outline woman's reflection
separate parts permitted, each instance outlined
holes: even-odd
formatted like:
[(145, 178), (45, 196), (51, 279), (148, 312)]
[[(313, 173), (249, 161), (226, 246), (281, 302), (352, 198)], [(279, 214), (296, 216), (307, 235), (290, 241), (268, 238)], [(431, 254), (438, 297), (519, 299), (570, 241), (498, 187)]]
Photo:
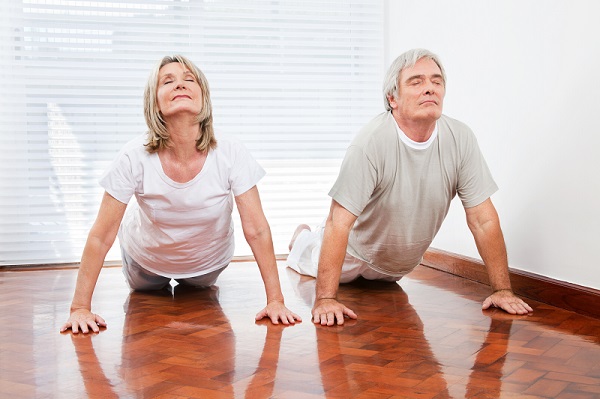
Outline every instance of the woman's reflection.
[(159, 394), (168, 389), (169, 393), (177, 394), (178, 390), (172, 388), (179, 386), (181, 390), (180, 394), (192, 393), (193, 389), (210, 391), (218, 390), (224, 394), (232, 393), (231, 385), (235, 363), (235, 337), (228, 320), (222, 310), (218, 300), (219, 290), (216, 286), (200, 289), (183, 285), (173, 287), (173, 294), (166, 290), (159, 293), (131, 292), (124, 306), (126, 316), (123, 332), (121, 374), (130, 390), (137, 393), (142, 397)]
[(75, 334), (71, 334), (72, 341), (77, 355), (79, 369), (81, 373), (85, 391), (88, 398), (105, 398), (110, 399), (114, 398), (118, 399), (119, 395), (113, 390), (113, 384), (106, 375), (96, 354), (93, 344), (93, 340), (96, 334), (91, 335)]
[[(111, 365), (99, 361), (91, 341), (98, 335), (71, 334), (78, 358), (87, 397), (132, 397), (137, 398), (152, 397), (167, 393), (175, 395), (201, 397), (217, 394), (226, 397), (270, 397), (274, 389), (281, 337), (285, 326), (272, 325), (268, 322), (257, 322), (267, 327), (263, 349), (257, 366), (258, 353), (252, 334), (241, 338), (241, 355), (236, 354), (236, 336), (229, 320), (225, 315), (219, 302), (219, 290), (217, 286), (201, 289), (179, 286), (156, 292), (131, 292), (124, 305), (125, 318), (120, 349), (122, 363)], [(118, 370), (113, 379), (106, 377), (105, 371), (114, 368)]]

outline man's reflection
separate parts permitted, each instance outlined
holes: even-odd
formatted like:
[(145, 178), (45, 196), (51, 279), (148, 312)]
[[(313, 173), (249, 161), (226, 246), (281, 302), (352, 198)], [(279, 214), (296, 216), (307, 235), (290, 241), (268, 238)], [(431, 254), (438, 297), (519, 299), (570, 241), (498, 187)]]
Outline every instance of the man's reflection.
[[(321, 381), (324, 393), (338, 397), (355, 397), (377, 387), (377, 393), (418, 397), (426, 393), (437, 392), (440, 397), (449, 397), (446, 380), (428, 342), (423, 334), (423, 323), (408, 300), (408, 296), (397, 283), (379, 282), (360, 279), (352, 283), (341, 285), (339, 295), (342, 301), (350, 304), (360, 301), (372, 301), (368, 303), (360, 303), (363, 310), (359, 316), (359, 320), (347, 320), (342, 326), (326, 327), (315, 324)], [(288, 277), (297, 293), (305, 302), (309, 308), (313, 306), (316, 280), (288, 269)], [(393, 318), (395, 321), (393, 325), (382, 325), (382, 321)], [(343, 287), (353, 288), (351, 292)], [(367, 312), (372, 307), (373, 313)]]
[(491, 318), (490, 326), (480, 350), (478, 351), (466, 388), (465, 398), (474, 398), (483, 397), (491, 399), (500, 398), (502, 385), (503, 367), (505, 362), (512, 323), (512, 319), (497, 311)]

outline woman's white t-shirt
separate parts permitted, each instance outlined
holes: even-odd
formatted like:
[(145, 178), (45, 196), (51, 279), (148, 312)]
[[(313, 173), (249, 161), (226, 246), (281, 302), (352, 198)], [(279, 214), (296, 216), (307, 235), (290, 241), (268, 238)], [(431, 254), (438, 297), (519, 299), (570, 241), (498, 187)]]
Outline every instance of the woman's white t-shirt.
[[(175, 182), (164, 173), (157, 153), (148, 153), (145, 146), (146, 134), (127, 143), (100, 180), (100, 184), (109, 194), (122, 203), (129, 204), (120, 226), (118, 235), (122, 248), (141, 266), (154, 273), (171, 278), (188, 278), (208, 273), (226, 266), (230, 262), (234, 252), (233, 223), (232, 219), (233, 197), (244, 193), (256, 185), (266, 173), (242, 144), (233, 138), (217, 136), (217, 149), (210, 150), (202, 170), (191, 181), (184, 183)], [(134, 195), (136, 200), (130, 202)]]

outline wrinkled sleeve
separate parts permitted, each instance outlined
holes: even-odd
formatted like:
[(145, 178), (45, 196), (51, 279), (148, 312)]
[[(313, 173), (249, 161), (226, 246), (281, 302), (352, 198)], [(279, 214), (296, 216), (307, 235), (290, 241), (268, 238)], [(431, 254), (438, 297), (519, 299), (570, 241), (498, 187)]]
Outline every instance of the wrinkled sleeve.
[(342, 163), (338, 177), (329, 193), (330, 197), (357, 217), (360, 215), (369, 201), (377, 184), (377, 169), (375, 165), (361, 147), (353, 145), (348, 148)]
[(100, 178), (99, 183), (106, 191), (106, 192), (119, 201), (126, 204), (129, 202), (135, 191), (135, 183), (133, 175), (132, 163), (128, 154), (124, 152), (121, 152), (104, 173), (102, 177)]
[(241, 195), (256, 185), (264, 177), (266, 173), (243, 144), (234, 141), (235, 146), (234, 147), (232, 165), (230, 177), (230, 182), (232, 191), (235, 196)]
[(459, 169), (457, 192), (465, 208), (477, 206), (486, 200), (499, 189), (492, 176), (488, 166), (478, 145), (475, 135), (469, 130), (463, 145), (462, 157)]

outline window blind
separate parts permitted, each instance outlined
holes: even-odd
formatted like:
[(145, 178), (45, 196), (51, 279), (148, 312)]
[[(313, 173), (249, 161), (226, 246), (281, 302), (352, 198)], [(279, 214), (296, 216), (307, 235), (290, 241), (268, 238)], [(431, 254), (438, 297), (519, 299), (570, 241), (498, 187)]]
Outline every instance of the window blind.
[[(143, 88), (152, 66), (166, 54), (184, 54), (204, 71), (210, 84), (216, 130), (241, 139), (268, 173), (258, 187), (273, 234), (276, 253), (286, 253), (290, 236), (298, 223), (318, 224), (325, 218), (330, 204), (327, 193), (336, 176), (346, 147), (360, 126), (382, 110), (380, 91), (383, 66), (383, 9), (382, 0), (258, 1), (209, 0), (136, 1), (12, 0), (0, 4), (0, 136), (4, 147), (0, 163), (0, 265), (63, 263), (77, 262), (94, 219), (103, 193), (96, 181), (125, 142), (146, 131), (142, 106)], [(250, 254), (236, 216), (236, 255)], [(115, 245), (106, 260), (117, 260), (119, 255)]]

